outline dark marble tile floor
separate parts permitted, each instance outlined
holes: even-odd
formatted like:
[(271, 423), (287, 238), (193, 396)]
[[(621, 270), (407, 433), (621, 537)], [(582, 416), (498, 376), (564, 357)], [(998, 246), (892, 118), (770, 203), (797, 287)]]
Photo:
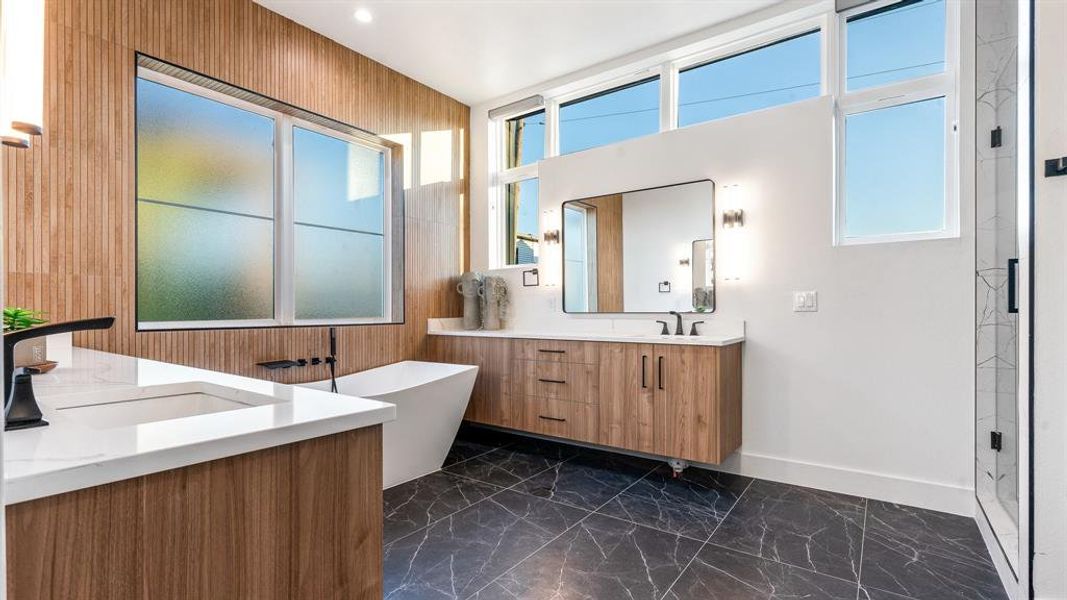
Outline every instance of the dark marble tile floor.
[(455, 442), (444, 470), (385, 491), (385, 599), (567, 600), (664, 599), (673, 600), (995, 600), (1007, 599), (973, 520), (937, 512), (690, 467), (677, 479), (663, 463), (476, 428), (464, 428)]

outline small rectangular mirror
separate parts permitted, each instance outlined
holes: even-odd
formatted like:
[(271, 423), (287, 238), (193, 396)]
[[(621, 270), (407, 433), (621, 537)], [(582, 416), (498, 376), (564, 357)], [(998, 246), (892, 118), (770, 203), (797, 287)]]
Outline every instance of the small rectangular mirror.
[(715, 310), (714, 183), (709, 180), (692, 182), (569, 201), (563, 204), (563, 278), (564, 310), (569, 313), (622, 313), (711, 312)]

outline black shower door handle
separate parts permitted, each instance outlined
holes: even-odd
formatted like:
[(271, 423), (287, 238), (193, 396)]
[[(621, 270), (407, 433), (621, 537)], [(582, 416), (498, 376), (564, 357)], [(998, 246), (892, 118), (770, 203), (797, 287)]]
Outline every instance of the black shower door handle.
[(1017, 298), (1017, 270), (1019, 259), (1017, 258), (1008, 259), (1008, 313), (1019, 313)]

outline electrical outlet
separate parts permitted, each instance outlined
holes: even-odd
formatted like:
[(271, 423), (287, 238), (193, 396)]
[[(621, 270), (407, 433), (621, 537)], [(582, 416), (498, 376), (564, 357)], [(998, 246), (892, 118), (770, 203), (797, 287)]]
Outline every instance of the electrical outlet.
[(793, 312), (818, 312), (818, 299), (816, 291), (793, 291)]

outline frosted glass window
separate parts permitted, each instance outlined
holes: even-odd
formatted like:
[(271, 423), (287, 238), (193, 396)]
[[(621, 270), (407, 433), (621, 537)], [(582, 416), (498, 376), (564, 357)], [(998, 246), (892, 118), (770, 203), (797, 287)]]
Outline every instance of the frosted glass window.
[[(411, 134), (395, 134), (398, 143), (216, 81), (205, 88), (202, 76), (170, 65), (162, 72), (158, 61), (139, 55), (136, 82), (136, 313), (138, 330), (395, 323), (403, 321), (403, 277), (393, 275), (402, 271), (404, 238), (393, 219), (402, 209), (403, 196), (393, 201), (393, 177), (402, 178), (398, 144), (411, 146)], [(421, 146), (451, 169), (453, 131), (423, 132)], [(422, 160), (423, 173), (438, 176)]]
[(845, 238), (940, 231), (945, 227), (945, 101), (943, 97), (893, 107), (848, 115), (845, 121)]
[(815, 97), (820, 94), (820, 33), (815, 31), (740, 54), (680, 71), (678, 78), (679, 93), (678, 124), (684, 126)]
[(274, 119), (145, 79), (137, 79), (137, 182), (139, 198), (273, 218), (274, 178)]
[(902, 3), (866, 13), (848, 20), (846, 33), (847, 45), (847, 90), (852, 91), (943, 72), (946, 68), (945, 48), (946, 44), (946, 0), (922, 0), (918, 2)]
[(273, 318), (273, 220), (141, 201), (138, 206), (138, 223), (137, 318), (144, 322), (269, 319)]
[(660, 80), (656, 77), (562, 104), (559, 110), (559, 141), (561, 154), (566, 154), (659, 132)]
[(344, 319), (382, 317), (384, 312), (383, 236), (298, 224), (295, 231), (296, 243), (296, 266), (295, 273), (296, 319)]
[(382, 151), (315, 131), (295, 127), (293, 149), (296, 238), (294, 270), (297, 319), (346, 319), (384, 316), (384, 236), (385, 212), (384, 157)]
[(274, 119), (150, 81), (137, 79), (137, 312), (139, 321), (159, 322), (268, 319), (274, 318), (273, 274), (274, 188)]

